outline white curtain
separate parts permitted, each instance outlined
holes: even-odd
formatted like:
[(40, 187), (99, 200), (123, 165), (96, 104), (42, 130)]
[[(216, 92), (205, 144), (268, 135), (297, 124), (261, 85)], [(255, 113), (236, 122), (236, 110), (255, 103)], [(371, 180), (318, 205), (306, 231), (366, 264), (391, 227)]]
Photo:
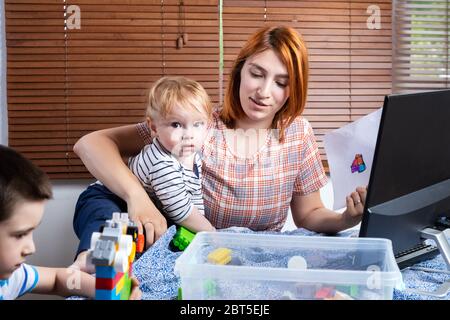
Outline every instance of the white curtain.
[(0, 144), (6, 145), (8, 141), (8, 137), (7, 136), (8, 132), (7, 127), (7, 114), (6, 91), (6, 55), (5, 32), (5, 22), (4, 1), (0, 0)]

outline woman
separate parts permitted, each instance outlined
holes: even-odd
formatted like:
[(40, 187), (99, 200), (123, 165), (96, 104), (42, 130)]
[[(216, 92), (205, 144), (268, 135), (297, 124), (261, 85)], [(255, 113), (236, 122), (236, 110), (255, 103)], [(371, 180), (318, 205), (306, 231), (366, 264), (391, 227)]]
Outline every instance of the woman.
[[(210, 133), (203, 146), (203, 189), (206, 216), (216, 228), (242, 226), (257, 230), (280, 230), (285, 222), (290, 206), (296, 226), (319, 232), (333, 233), (354, 226), (361, 220), (366, 194), (366, 188), (360, 187), (346, 198), (347, 209), (341, 214), (326, 209), (321, 201), (319, 189), (325, 185), (327, 181), (311, 126), (306, 119), (301, 116), (306, 102), (308, 82), (308, 60), (306, 47), (300, 35), (291, 27), (263, 27), (252, 35), (240, 52), (232, 68), (223, 107), (215, 114)], [(165, 220), (156, 209), (137, 180), (120, 158), (133, 156), (146, 144), (151, 143), (151, 133), (145, 123), (103, 130), (86, 135), (76, 143), (74, 150), (91, 173), (115, 194), (109, 194), (107, 189), (95, 191), (95, 195), (81, 197), (84, 204), (97, 201), (101, 193), (108, 199), (95, 208), (104, 207), (105, 202), (116, 203), (126, 208), (130, 215), (139, 225), (141, 231), (145, 229), (148, 244), (152, 243), (164, 233), (167, 227)], [(74, 225), (77, 235), (88, 238), (91, 232), (87, 226), (95, 226), (112, 213), (104, 208), (100, 220), (82, 207), (75, 212)], [(80, 254), (76, 262), (83, 266), (84, 254)], [(79, 247), (79, 252), (87, 249)]]

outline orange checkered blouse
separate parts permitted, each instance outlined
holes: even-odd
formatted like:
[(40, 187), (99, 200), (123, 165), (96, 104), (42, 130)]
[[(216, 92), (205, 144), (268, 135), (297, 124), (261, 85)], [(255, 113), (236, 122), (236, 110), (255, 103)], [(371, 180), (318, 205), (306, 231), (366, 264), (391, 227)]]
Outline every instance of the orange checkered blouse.
[[(280, 231), (286, 220), (291, 200), (293, 195), (306, 195), (317, 191), (327, 183), (327, 177), (324, 171), (312, 128), (308, 121), (302, 117), (298, 117), (286, 130), (285, 141), (280, 143), (276, 134), (272, 132), (268, 135), (264, 145), (258, 152), (251, 157), (241, 158), (233, 152), (227, 144), (226, 133), (228, 129), (220, 119), (218, 113), (214, 113), (208, 136), (203, 147), (203, 190), (205, 210), (205, 215), (214, 226), (219, 229), (235, 226), (247, 227), (253, 230), (265, 230)], [(151, 133), (145, 122), (137, 125), (137, 129), (145, 144), (151, 143)]]

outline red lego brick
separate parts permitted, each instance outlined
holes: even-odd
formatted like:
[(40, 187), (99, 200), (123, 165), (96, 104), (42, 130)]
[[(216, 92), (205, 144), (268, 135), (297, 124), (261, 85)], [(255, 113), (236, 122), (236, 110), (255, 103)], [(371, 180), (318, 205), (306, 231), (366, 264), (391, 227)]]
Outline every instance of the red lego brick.
[(119, 280), (123, 277), (124, 273), (117, 273), (115, 277), (113, 278), (107, 279), (109, 278), (96, 278), (96, 289), (105, 290), (111, 290), (115, 287)]

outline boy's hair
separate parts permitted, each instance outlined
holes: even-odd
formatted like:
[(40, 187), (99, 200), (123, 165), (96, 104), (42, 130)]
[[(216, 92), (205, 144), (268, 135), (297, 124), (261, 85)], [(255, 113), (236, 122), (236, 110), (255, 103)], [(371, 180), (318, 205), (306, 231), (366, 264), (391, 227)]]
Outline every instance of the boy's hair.
[(177, 105), (189, 111), (196, 111), (210, 120), (212, 113), (212, 105), (209, 96), (203, 87), (196, 81), (180, 76), (166, 76), (158, 80), (153, 86), (150, 91), (148, 105), (146, 115), (152, 119), (166, 118), (171, 112), (173, 108)]
[(21, 201), (35, 201), (44, 200), (52, 198), (52, 193), (50, 181), (45, 173), (20, 154), (12, 149), (0, 144), (0, 223), (10, 218), (17, 203)]
[(288, 72), (290, 93), (285, 105), (278, 111), (273, 120), (271, 128), (280, 130), (280, 142), (284, 140), (285, 130), (294, 120), (298, 116), (303, 112), (307, 97), (308, 77), (308, 58), (307, 49), (303, 39), (295, 29), (285, 26), (267, 26), (260, 29), (250, 37), (239, 53), (230, 72), (228, 85), (223, 107), (220, 116), (222, 120), (229, 128), (234, 128), (236, 121), (246, 116), (242, 108), (239, 95), (241, 79), (241, 71), (245, 62), (249, 57), (267, 50), (271, 49), (275, 52), (286, 67)]

